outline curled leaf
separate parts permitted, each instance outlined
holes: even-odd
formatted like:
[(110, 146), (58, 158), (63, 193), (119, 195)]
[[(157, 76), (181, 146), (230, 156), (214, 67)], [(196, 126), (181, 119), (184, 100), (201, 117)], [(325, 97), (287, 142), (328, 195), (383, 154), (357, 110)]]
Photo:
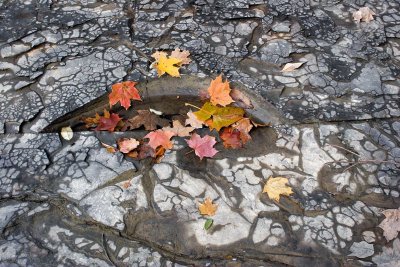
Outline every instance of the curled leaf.
[(61, 130), (61, 135), (63, 138), (64, 139), (69, 141), (70, 140), (73, 138), (73, 133), (72, 128), (68, 126), (69, 127), (63, 127)]
[(204, 225), (204, 229), (206, 230), (210, 229), (213, 224), (213, 219), (209, 218), (205, 221)]
[(299, 62), (297, 63), (287, 63), (283, 68), (281, 71), (282, 72), (289, 72), (294, 70), (302, 66), (305, 62)]
[(115, 147), (112, 146), (105, 143), (102, 143), (101, 141), (101, 145), (106, 148), (107, 152), (110, 153), (114, 153), (118, 151)]

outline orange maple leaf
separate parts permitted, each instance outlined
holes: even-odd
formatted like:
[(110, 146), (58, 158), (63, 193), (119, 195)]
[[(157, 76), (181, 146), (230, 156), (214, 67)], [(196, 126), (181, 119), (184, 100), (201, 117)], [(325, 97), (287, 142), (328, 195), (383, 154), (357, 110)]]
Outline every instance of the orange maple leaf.
[(217, 105), (218, 104), (222, 106), (225, 106), (235, 101), (230, 97), (230, 94), (231, 90), (229, 86), (229, 82), (227, 81), (223, 82), (222, 77), (222, 75), (219, 75), (216, 79), (211, 81), (208, 91), (210, 96), (210, 100), (213, 105)]
[(207, 197), (204, 201), (203, 203), (200, 203), (198, 208), (201, 215), (204, 215), (211, 216), (215, 215), (217, 209), (217, 205), (212, 203), (212, 202), (211, 198)]
[(109, 99), (110, 107), (114, 105), (118, 102), (127, 110), (131, 105), (131, 100), (140, 100), (141, 102), (141, 98), (137, 89), (135, 86), (138, 83), (130, 81), (124, 81), (126, 82), (117, 83), (112, 86), (112, 91), (109, 96)]
[(170, 142), (171, 137), (175, 135), (174, 133), (170, 131), (166, 131), (159, 129), (160, 130), (153, 131), (147, 134), (144, 138), (148, 138), (149, 140), (148, 145), (149, 143), (149, 146), (155, 150), (156, 150), (158, 146), (161, 146), (165, 148), (166, 149), (171, 149), (173, 145), (171, 141)]

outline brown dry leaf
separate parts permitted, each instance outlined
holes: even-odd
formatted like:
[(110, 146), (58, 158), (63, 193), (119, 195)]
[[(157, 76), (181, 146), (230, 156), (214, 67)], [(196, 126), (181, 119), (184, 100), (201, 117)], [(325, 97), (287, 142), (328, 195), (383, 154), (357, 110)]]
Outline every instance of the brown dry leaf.
[(230, 93), (230, 95), (235, 102), (235, 105), (242, 108), (247, 109), (253, 109), (254, 107), (252, 104), (250, 99), (243, 93), (237, 89), (232, 89)]
[(138, 114), (134, 117), (126, 121), (124, 126), (122, 129), (122, 131), (130, 130), (140, 128), (138, 127), (144, 126), (145, 130), (151, 131), (157, 129), (157, 126), (164, 127), (166, 127), (170, 125), (168, 120), (159, 117), (153, 113), (148, 110), (137, 110)]
[(282, 195), (288, 196), (293, 193), (292, 188), (286, 185), (288, 183), (288, 179), (283, 177), (278, 177), (272, 178), (274, 177), (269, 177), (269, 178), (263, 189), (263, 193), (267, 193), (269, 198), (279, 202), (281, 194)]
[(222, 77), (222, 75), (219, 75), (216, 79), (212, 80), (208, 89), (208, 92), (210, 96), (210, 102), (214, 105), (220, 105), (225, 107), (226, 106), (235, 101), (230, 97), (230, 94), (231, 90), (228, 81), (223, 82)]
[(367, 22), (367, 23), (373, 20), (375, 20), (374, 19), (373, 15), (377, 15), (368, 7), (362, 7), (357, 11), (353, 12), (353, 19), (358, 23), (361, 21)]
[(105, 143), (102, 143), (101, 141), (101, 145), (106, 148), (107, 152), (110, 153), (114, 153), (118, 151), (117, 148), (114, 147)]
[(181, 60), (181, 65), (190, 64), (191, 60), (191, 59), (187, 57), (190, 55), (190, 52), (186, 50), (182, 50), (182, 51), (178, 48), (175, 49), (175, 50), (171, 52), (171, 58), (176, 58)]
[(382, 212), (385, 216), (386, 217), (378, 226), (384, 230), (384, 235), (388, 242), (397, 237), (399, 231), (400, 233), (400, 208), (398, 209), (389, 209)]
[(203, 122), (198, 119), (194, 113), (193, 113), (191, 109), (187, 114), (188, 118), (185, 122), (185, 125), (190, 125), (190, 126), (195, 128), (196, 129), (203, 128)]
[(251, 135), (250, 137), (249, 133), (253, 127), (251, 120), (247, 118), (244, 118), (232, 125), (232, 127), (240, 132), (240, 138), (244, 145), (247, 141), (251, 140)]
[(217, 209), (217, 205), (212, 203), (212, 201), (208, 196), (204, 201), (204, 202), (199, 204), (199, 211), (201, 215), (204, 215), (211, 216), (215, 215)]
[(299, 62), (295, 63), (287, 63), (283, 68), (281, 71), (282, 72), (289, 72), (294, 70), (297, 69), (302, 66), (305, 62)]
[(183, 126), (179, 120), (174, 120), (173, 123), (173, 128), (169, 127), (167, 127), (161, 128), (165, 131), (170, 131), (174, 133), (176, 137), (177, 136), (182, 137), (190, 136), (190, 133), (196, 128), (192, 127), (187, 127)]

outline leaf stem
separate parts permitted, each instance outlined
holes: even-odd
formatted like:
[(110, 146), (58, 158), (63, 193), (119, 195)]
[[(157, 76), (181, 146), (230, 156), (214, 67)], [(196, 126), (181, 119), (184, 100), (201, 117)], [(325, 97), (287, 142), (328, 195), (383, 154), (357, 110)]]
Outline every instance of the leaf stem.
[(199, 110), (203, 110), (201, 108), (189, 103), (185, 103), (185, 106), (190, 106), (195, 108)]

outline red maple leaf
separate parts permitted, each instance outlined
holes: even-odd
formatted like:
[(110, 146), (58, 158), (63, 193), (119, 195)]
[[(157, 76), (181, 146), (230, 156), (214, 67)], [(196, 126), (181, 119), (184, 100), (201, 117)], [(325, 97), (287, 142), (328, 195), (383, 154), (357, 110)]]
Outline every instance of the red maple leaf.
[(224, 147), (229, 148), (234, 148), (234, 149), (243, 147), (243, 143), (241, 139), (241, 132), (238, 130), (231, 127), (226, 127), (228, 128), (225, 128), (221, 131), (220, 136), (223, 141), (223, 143)]
[(124, 81), (126, 82), (117, 83), (112, 86), (112, 91), (109, 96), (109, 100), (110, 106), (111, 106), (115, 105), (118, 101), (126, 110), (131, 106), (131, 99), (134, 100), (141, 100), (141, 98), (137, 89), (135, 86), (138, 83), (130, 81)]
[(205, 157), (213, 157), (218, 151), (214, 148), (213, 147), (216, 143), (216, 141), (214, 137), (207, 135), (203, 136), (205, 137), (201, 137), (197, 134), (196, 133), (192, 134), (191, 139), (186, 141), (191, 148), (194, 149), (195, 153), (201, 160)]
[(173, 146), (171, 140), (170, 142), (171, 137), (175, 135), (176, 134), (170, 131), (166, 131), (159, 129), (160, 130), (153, 131), (147, 134), (144, 138), (148, 138), (149, 140), (148, 145), (149, 143), (149, 146), (156, 150), (158, 146), (161, 146), (165, 148), (166, 149), (171, 149), (172, 147)]
[(110, 116), (105, 117), (101, 117), (99, 118), (99, 122), (95, 130), (99, 131), (103, 130), (107, 130), (111, 132), (113, 132), (118, 123), (122, 118), (120, 118), (118, 114), (110, 113)]

